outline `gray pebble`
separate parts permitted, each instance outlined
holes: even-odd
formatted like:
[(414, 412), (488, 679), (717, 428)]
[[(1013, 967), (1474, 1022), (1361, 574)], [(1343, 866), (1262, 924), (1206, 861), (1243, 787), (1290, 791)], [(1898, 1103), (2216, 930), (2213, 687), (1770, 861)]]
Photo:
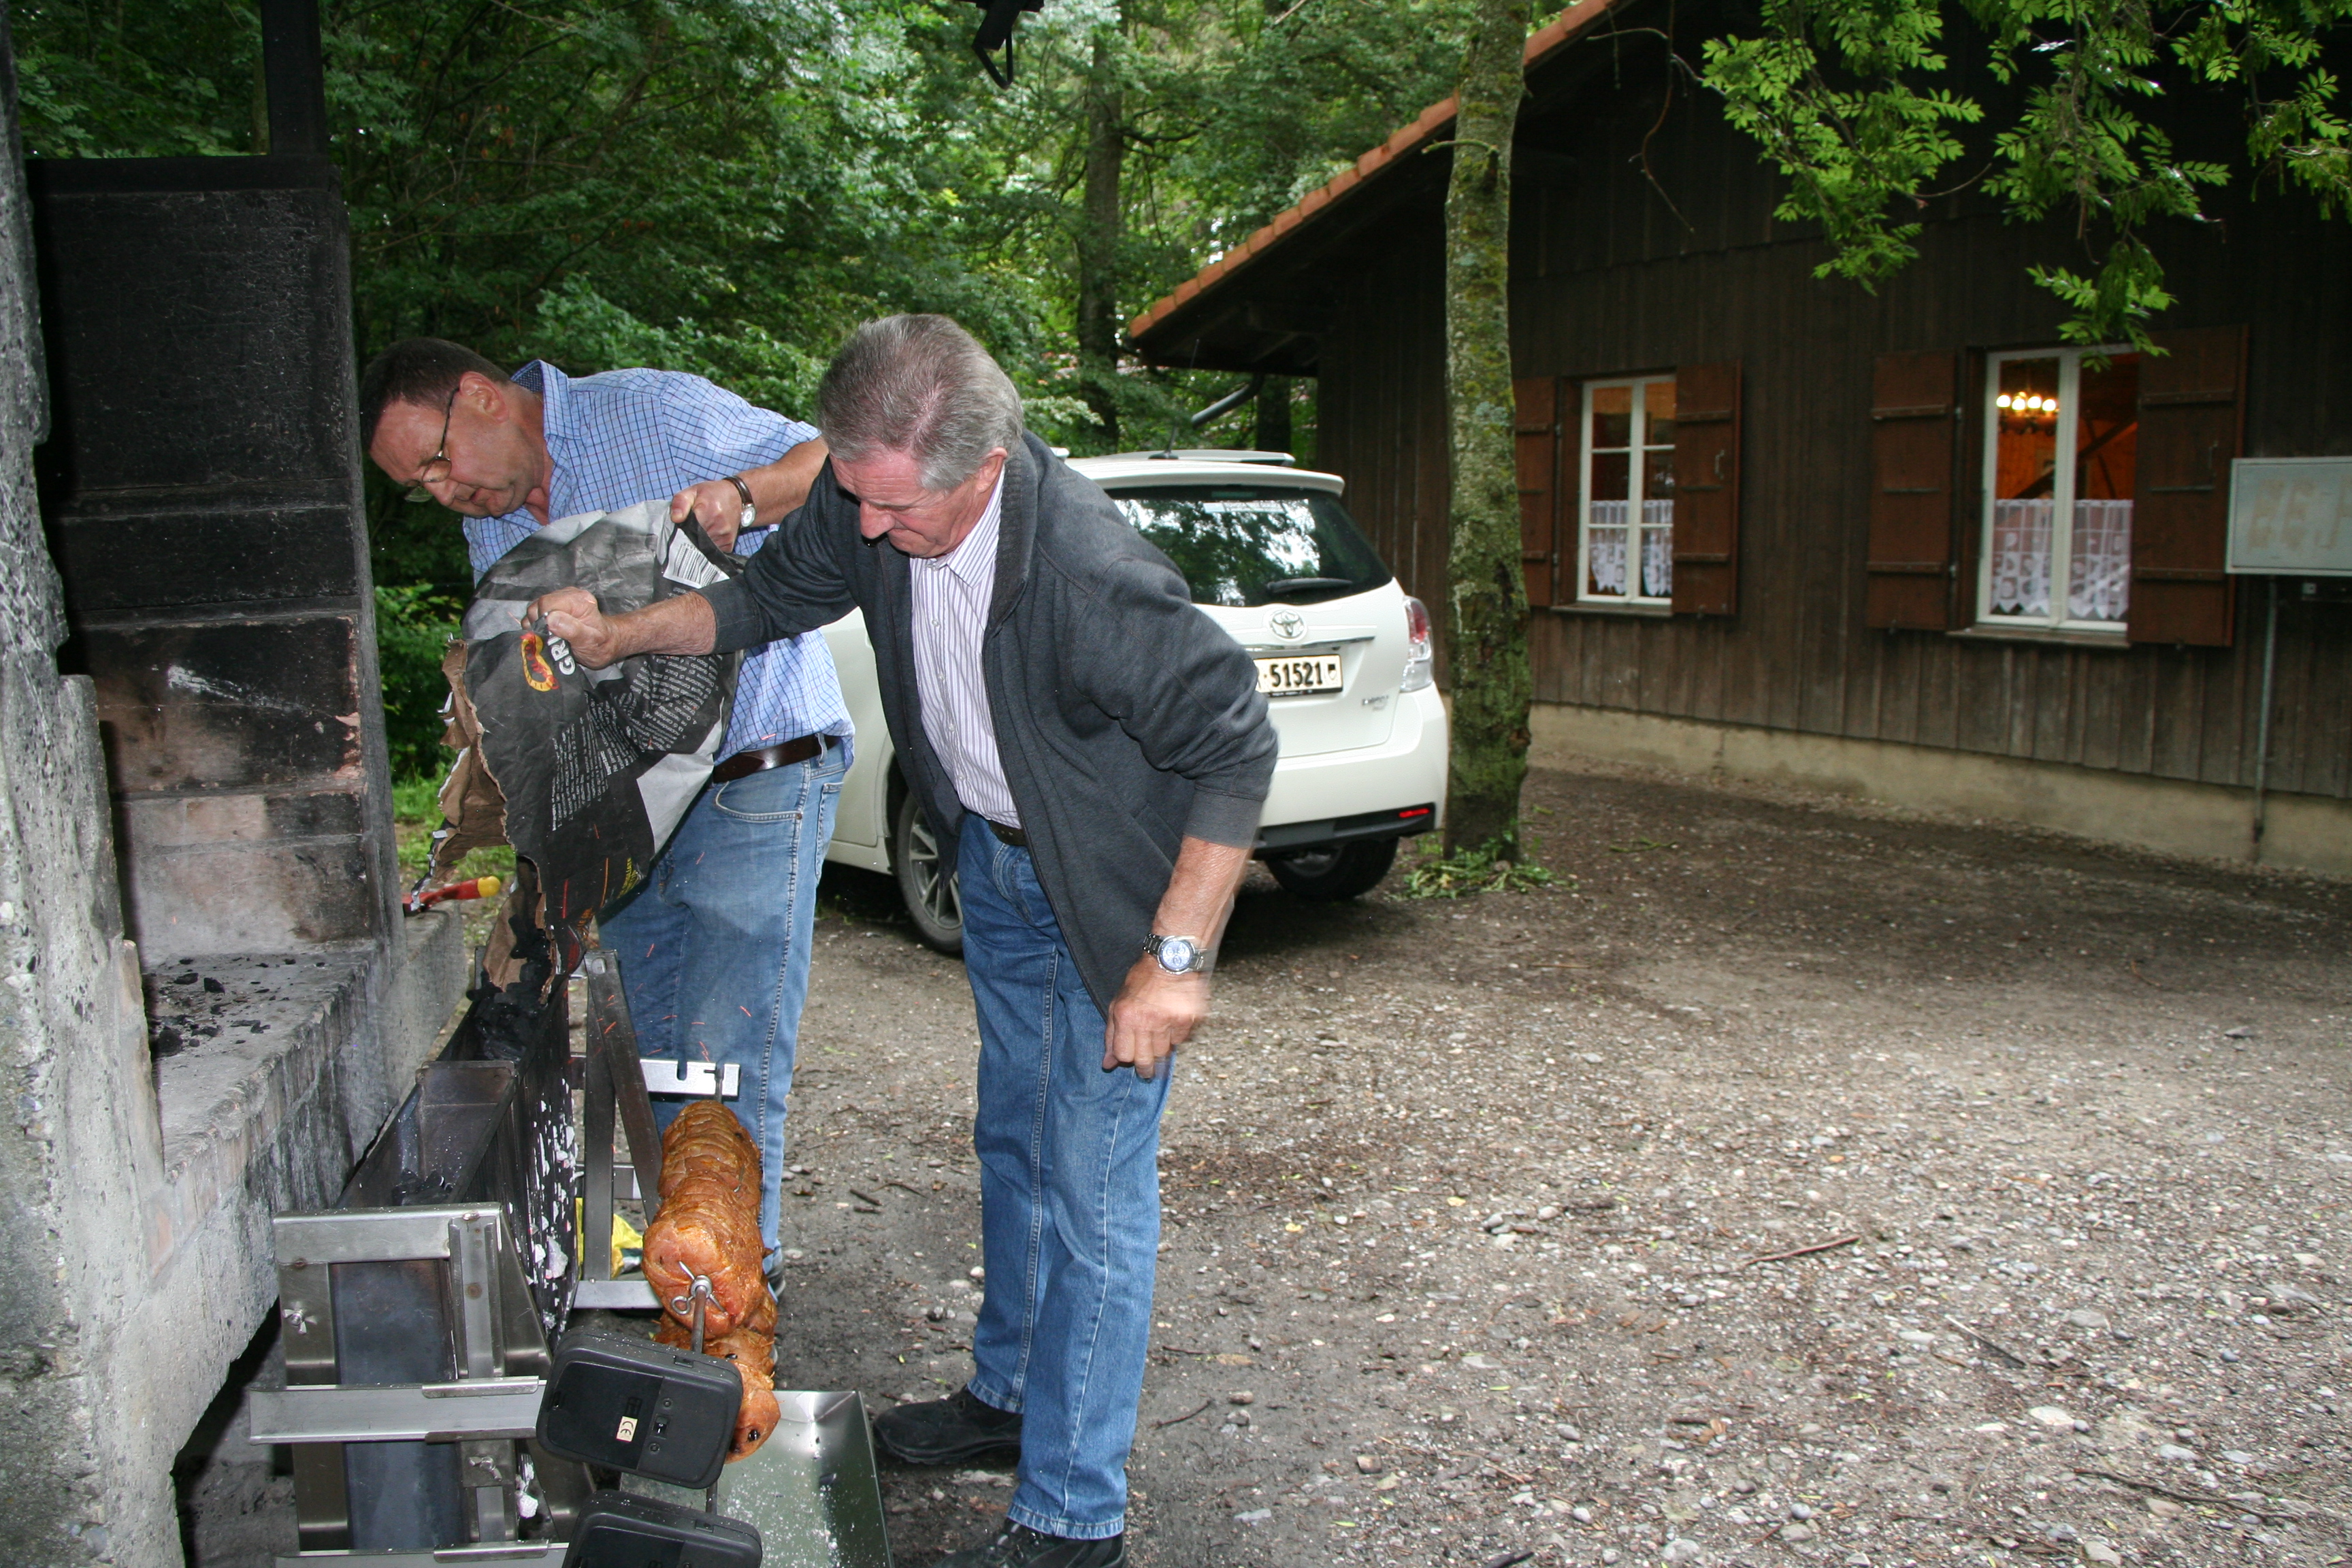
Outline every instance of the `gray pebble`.
[(2236, 1363), (2240, 1358), (2237, 1352), (2231, 1349), (2223, 1348), (2218, 1352), (2218, 1356), (2221, 1361), (2226, 1363)]
[(1799, 1502), (1789, 1505), (1788, 1513), (1791, 1519), (1799, 1521), (1809, 1521), (1814, 1517), (1814, 1510), (1803, 1503)]

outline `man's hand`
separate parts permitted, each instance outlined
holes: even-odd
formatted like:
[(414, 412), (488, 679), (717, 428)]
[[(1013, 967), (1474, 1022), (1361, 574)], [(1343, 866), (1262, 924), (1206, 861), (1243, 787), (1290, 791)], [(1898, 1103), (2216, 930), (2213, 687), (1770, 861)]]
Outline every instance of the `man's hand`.
[(577, 587), (556, 590), (540, 597), (524, 608), (522, 624), (526, 631), (535, 629), (543, 618), (547, 636), (562, 639), (570, 647), (575, 659), (586, 668), (602, 668), (626, 656), (621, 647), (616, 618), (604, 615), (593, 595)]
[[(1211, 987), (1204, 973), (1170, 973), (1148, 952), (1133, 964), (1107, 1017), (1104, 1070), (1131, 1065), (1139, 1079), (1151, 1079), (1162, 1061), (1189, 1038), (1208, 1012)], [(1249, 850), (1188, 837), (1182, 840), (1171, 879), (1157, 910), (1153, 929), (1161, 934), (1189, 936), (1204, 951), (1214, 952), (1249, 860)]]
[(1124, 1065), (1132, 1066), (1138, 1078), (1148, 1080), (1155, 1077), (1159, 1065), (1190, 1037), (1209, 1009), (1210, 987), (1207, 976), (1200, 973), (1172, 974), (1161, 967), (1157, 960), (1146, 954), (1130, 970), (1108, 1013), (1103, 1068), (1108, 1072)]
[[(793, 446), (773, 463), (745, 469), (738, 476), (751, 491), (754, 509), (753, 527), (772, 527), (805, 501), (814, 479), (826, 459), (830, 449), (821, 437)], [(721, 551), (732, 551), (739, 533), (744, 499), (732, 481), (724, 478), (695, 484), (677, 492), (671, 500), (670, 517), (673, 524), (682, 523), (690, 512), (698, 517), (706, 532)]]
[(670, 520), (674, 525), (682, 524), (690, 513), (698, 518), (709, 539), (722, 552), (731, 551), (739, 535), (739, 521), (743, 503), (732, 482), (721, 479), (697, 483), (678, 491), (670, 500)]
[(577, 587), (555, 590), (531, 602), (523, 611), (523, 626), (530, 630), (543, 617), (547, 635), (565, 640), (578, 663), (588, 668), (601, 668), (635, 655), (695, 656), (711, 652), (717, 643), (716, 619), (709, 600), (699, 594), (683, 594), (631, 612), (610, 616), (602, 613), (593, 595)]

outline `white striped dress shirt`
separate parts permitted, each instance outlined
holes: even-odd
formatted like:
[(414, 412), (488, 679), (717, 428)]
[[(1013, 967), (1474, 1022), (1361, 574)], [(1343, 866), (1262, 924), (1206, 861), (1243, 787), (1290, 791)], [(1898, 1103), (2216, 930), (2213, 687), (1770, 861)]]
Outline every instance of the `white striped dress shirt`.
[(962, 806), (1006, 826), (1020, 827), (1020, 819), (1003, 771), (982, 664), (982, 644), (992, 603), (1003, 488), (1001, 477), (979, 521), (971, 532), (947, 556), (911, 560), (913, 643), (920, 716), (926, 737), (945, 767)]

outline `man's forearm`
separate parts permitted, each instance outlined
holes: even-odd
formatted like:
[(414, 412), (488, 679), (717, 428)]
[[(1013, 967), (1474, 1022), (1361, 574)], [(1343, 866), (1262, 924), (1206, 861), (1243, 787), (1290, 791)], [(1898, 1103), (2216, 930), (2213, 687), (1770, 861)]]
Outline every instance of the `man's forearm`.
[(1158, 934), (1189, 936), (1207, 951), (1216, 948), (1250, 858), (1250, 850), (1186, 836), (1156, 914), (1154, 929)]
[(740, 475), (752, 493), (756, 527), (772, 526), (804, 502), (814, 480), (830, 453), (825, 442), (820, 437), (795, 445), (773, 463), (745, 470)]
[(645, 654), (662, 655), (699, 655), (712, 652), (716, 639), (716, 620), (708, 599), (689, 592), (611, 618), (622, 648), (615, 658)]
[(635, 655), (700, 655), (714, 650), (717, 621), (710, 604), (699, 594), (686, 594), (632, 612), (610, 616), (602, 614), (593, 596), (579, 587), (555, 590), (525, 607), (524, 626), (543, 619), (547, 634), (565, 640), (580, 663), (590, 668), (603, 668)]

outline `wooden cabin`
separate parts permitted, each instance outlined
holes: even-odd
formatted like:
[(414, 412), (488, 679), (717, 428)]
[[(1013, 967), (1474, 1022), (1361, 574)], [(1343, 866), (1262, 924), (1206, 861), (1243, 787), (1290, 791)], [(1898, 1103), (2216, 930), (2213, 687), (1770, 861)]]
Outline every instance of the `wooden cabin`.
[[(2158, 236), (2178, 303), (2158, 321), (2163, 356), (2087, 353), (2061, 342), (2062, 306), (2027, 277), (2032, 262), (2088, 268), (2068, 217), (2016, 224), (1975, 188), (1925, 206), (1917, 261), (1874, 292), (1813, 273), (1829, 253), (1815, 226), (1775, 218), (1782, 182), (1668, 53), (1694, 60), (1720, 12), (1654, 0), (1585, 0), (1531, 38), (1515, 152), (1511, 311), (1538, 759), (1573, 753), (1806, 784), (1915, 805), (2041, 824), (2168, 850), (2352, 871), (2352, 577), (2237, 575), (2224, 569), (2234, 458), (2352, 456), (2352, 228), (2294, 192), (2220, 193), (2209, 226), (2168, 225)], [(1433, 108), (1130, 323), (1137, 349), (1158, 363), (1318, 377), (1317, 465), (1347, 477), (1350, 506), (1412, 593), (1443, 605), (1448, 479), (1444, 382), (1442, 214), (1452, 100)], [(2234, 110), (2182, 104), (2177, 143), (2245, 162)], [(1956, 63), (1983, 51), (1956, 36)]]

